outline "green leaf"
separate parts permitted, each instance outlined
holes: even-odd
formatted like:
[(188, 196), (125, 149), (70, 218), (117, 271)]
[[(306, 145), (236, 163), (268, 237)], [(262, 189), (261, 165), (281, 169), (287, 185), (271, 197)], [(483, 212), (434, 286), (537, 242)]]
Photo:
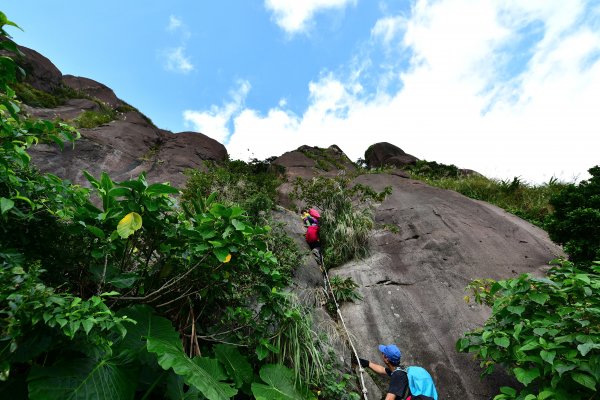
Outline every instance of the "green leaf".
[(146, 189), (146, 193), (150, 195), (165, 194), (176, 194), (180, 193), (178, 189), (168, 185), (156, 183), (151, 185)]
[(256, 400), (299, 400), (314, 399), (314, 395), (304, 387), (297, 389), (294, 384), (294, 374), (291, 370), (282, 365), (276, 364), (274, 365), (270, 364), (262, 367), (259, 374), (261, 378), (266, 384), (253, 383), (251, 387)]
[(544, 305), (545, 303), (550, 297), (549, 295), (545, 293), (533, 292), (528, 295), (531, 300), (541, 305)]
[(220, 262), (225, 262), (225, 261), (227, 257), (230, 253), (228, 249), (226, 248), (215, 248), (217, 249), (213, 249), (213, 253), (217, 258), (219, 261)]
[(10, 199), (2, 197), (0, 197), (0, 214), (4, 214), (8, 211), (14, 207), (14, 202)]
[(539, 347), (539, 343), (538, 342), (534, 340), (527, 343), (518, 350), (522, 352), (523, 352), (534, 349)]
[(215, 354), (217, 358), (225, 367), (229, 376), (233, 378), (238, 389), (245, 383), (251, 383), (253, 378), (253, 372), (252, 367), (246, 358), (239, 351), (235, 346), (223, 344), (214, 345)]
[(541, 358), (546, 362), (552, 365), (554, 361), (555, 355), (556, 357), (556, 352), (554, 351), (550, 351), (542, 350), (540, 353)]
[(108, 195), (112, 197), (125, 197), (130, 195), (131, 193), (131, 188), (118, 187), (117, 188), (113, 188), (109, 190)]
[(578, 345), (577, 348), (578, 349), (582, 356), (586, 356), (589, 352), (590, 350), (595, 349), (600, 349), (600, 343), (596, 343), (588, 342), (590, 343), (586, 343)]
[(540, 376), (540, 372), (538, 368), (534, 368), (529, 370), (525, 370), (521, 368), (514, 368), (513, 371), (517, 380), (526, 386), (528, 385), (534, 380)]
[(61, 400), (66, 399), (73, 400), (104, 399), (108, 400), (115, 399), (129, 400), (133, 398), (136, 385), (136, 380), (133, 369), (128, 366), (122, 366), (112, 359), (105, 359), (97, 362), (91, 358), (79, 359), (70, 358), (63, 362), (47, 367), (40, 367), (34, 366), (29, 376), (29, 398), (33, 400)]
[(118, 224), (117, 231), (121, 238), (127, 238), (142, 227), (142, 219), (140, 215), (135, 212), (131, 212), (124, 217)]
[(498, 338), (494, 338), (494, 343), (497, 345), (501, 347), (506, 348), (510, 345), (510, 341), (509, 338), (505, 337), (496, 337)]
[(108, 284), (109, 283), (116, 287), (120, 289), (129, 288), (140, 278), (137, 274), (133, 273), (124, 273), (126, 274), (121, 274), (113, 277), (108, 280)]
[(587, 274), (577, 274), (576, 276), (575, 274), (575, 279), (576, 279), (583, 282), (587, 284), (589, 284), (592, 282)]
[(157, 355), (159, 365), (166, 370), (172, 368), (176, 373), (184, 378), (187, 384), (195, 386), (204, 396), (210, 400), (225, 400), (230, 398), (237, 394), (237, 390), (231, 387), (229, 383), (221, 382), (219, 380), (222, 376), (214, 371), (208, 371), (204, 368), (196, 361), (189, 358), (184, 352), (178, 332), (173, 328), (170, 321), (164, 318), (155, 316), (150, 316), (150, 322), (147, 322), (147, 350)]
[(592, 390), (592, 391), (596, 391), (596, 380), (591, 376), (586, 374), (580, 373), (574, 373), (570, 375), (574, 381)]
[(525, 310), (525, 307), (523, 306), (508, 306), (507, 309), (510, 312), (514, 314), (516, 314), (520, 316)]
[(99, 228), (96, 227), (91, 225), (86, 225), (86, 229), (95, 236), (100, 239), (105, 239), (106, 236), (105, 235), (104, 231)]
[(500, 388), (500, 392), (504, 394), (506, 394), (512, 397), (516, 397), (517, 391), (513, 388), (504, 386)]
[(236, 219), (233, 219), (231, 222), (238, 231), (243, 231), (246, 227), (246, 225), (242, 222)]

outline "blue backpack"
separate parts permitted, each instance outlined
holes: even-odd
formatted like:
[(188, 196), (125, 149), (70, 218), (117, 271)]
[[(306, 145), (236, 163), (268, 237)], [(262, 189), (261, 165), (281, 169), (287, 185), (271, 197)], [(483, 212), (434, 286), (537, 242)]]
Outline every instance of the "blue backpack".
[(411, 400), (428, 399), (438, 400), (438, 396), (432, 377), (424, 368), (417, 366), (410, 366), (405, 369), (397, 368), (407, 373), (410, 392), (411, 392)]

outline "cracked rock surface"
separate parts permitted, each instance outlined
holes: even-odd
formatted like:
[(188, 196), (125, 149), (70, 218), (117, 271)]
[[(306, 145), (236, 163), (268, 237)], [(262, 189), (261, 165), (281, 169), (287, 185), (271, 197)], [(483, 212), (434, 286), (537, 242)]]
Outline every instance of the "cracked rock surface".
[[(388, 229), (377, 230), (373, 236), (370, 245), (371, 254), (367, 259), (354, 261), (332, 270), (333, 275), (352, 276), (364, 300), (354, 303), (344, 303), (342, 313), (349, 329), (356, 338), (355, 344), (363, 357), (381, 364), (381, 357), (377, 349), (378, 344), (396, 343), (403, 352), (403, 363), (422, 365), (433, 375), (441, 399), (488, 399), (498, 392), (498, 388), (512, 382), (501, 370), (482, 380), (479, 376), (481, 370), (470, 354), (458, 354), (455, 349), (455, 342), (465, 332), (482, 325), (490, 314), (489, 308), (466, 303), (464, 289), (471, 280), (482, 278), (503, 279), (517, 276), (522, 273), (541, 274), (551, 259), (562, 253), (560, 248), (551, 242), (544, 231), (492, 205), (467, 198), (455, 192), (434, 188), (423, 183), (391, 175), (362, 175), (355, 181), (380, 190), (390, 184), (394, 191), (376, 210), (375, 218), (378, 226), (395, 226), (394, 233)], [(370, 393), (385, 392), (387, 386), (374, 387), (371, 381)]]

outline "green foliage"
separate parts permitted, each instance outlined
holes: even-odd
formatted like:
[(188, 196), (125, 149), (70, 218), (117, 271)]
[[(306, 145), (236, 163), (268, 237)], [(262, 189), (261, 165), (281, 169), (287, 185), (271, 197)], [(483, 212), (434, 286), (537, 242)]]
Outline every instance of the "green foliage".
[(279, 363), (289, 365), (293, 370), (296, 381), (318, 381), (324, 372), (322, 352), (318, 343), (318, 338), (312, 327), (312, 319), (308, 311), (290, 294), (279, 294), (279, 305), (274, 306), (278, 320), (276, 328), (271, 331), (270, 343), (276, 351), (271, 358)]
[(483, 375), (491, 373), (497, 364), (505, 365), (525, 387), (520, 391), (506, 387), (495, 399), (589, 399), (594, 397), (600, 387), (600, 299), (596, 294), (600, 288), (600, 262), (595, 262), (591, 272), (579, 270), (570, 262), (560, 261), (549, 272), (547, 278), (537, 278), (525, 275), (509, 280), (494, 282), (475, 282), (471, 287), (476, 294), (475, 298), (478, 302), (492, 305), (492, 315), (483, 328), (470, 332), (457, 342), (457, 350), (467, 352), (474, 352), (484, 370)]
[(98, 111), (89, 110), (85, 111), (78, 117), (73, 121), (77, 127), (81, 128), (90, 129), (101, 125), (106, 124), (116, 119), (117, 115), (116, 111), (112, 109), (107, 105), (101, 104), (101, 109)]
[(260, 377), (265, 383), (252, 383), (252, 392), (257, 400), (310, 400), (315, 399), (314, 395), (309, 391), (307, 387), (294, 381), (294, 377), (292, 372), (281, 365), (276, 364), (274, 365), (265, 365), (260, 369)]
[(314, 384), (318, 387), (317, 392), (319, 399), (324, 400), (360, 400), (361, 396), (353, 390), (356, 390), (356, 376), (351, 375), (343, 372), (342, 373), (344, 366), (337, 362), (334, 354), (331, 350), (326, 361), (324, 374), (320, 382)]
[(547, 229), (552, 240), (564, 246), (565, 251), (573, 262), (582, 262), (586, 263), (600, 259), (600, 166), (596, 166), (588, 170), (592, 177), (588, 180), (581, 181), (578, 185), (570, 184), (551, 198), (550, 203), (554, 208), (555, 212), (547, 218)]
[(262, 161), (255, 159), (248, 163), (237, 160), (233, 161), (228, 160), (221, 164), (210, 162), (205, 162), (206, 172), (194, 170), (187, 171), (188, 181), (182, 197), (186, 201), (209, 196), (215, 192), (219, 202), (230, 205), (234, 204), (242, 206), (248, 213), (251, 219), (256, 222), (264, 222), (267, 218), (266, 214), (274, 207), (277, 196), (276, 188), (282, 183), (282, 168), (272, 163), (273, 159), (269, 159)]
[(544, 229), (544, 220), (554, 211), (549, 199), (555, 194), (560, 192), (565, 185), (553, 179), (546, 184), (536, 186), (525, 183), (516, 177), (512, 180), (496, 180), (477, 175), (473, 175), (453, 177), (432, 177), (417, 175), (411, 175), (415, 179), (420, 179), (433, 186), (456, 191), (471, 198), (488, 202), (504, 209)]
[(331, 288), (336, 299), (336, 301), (341, 302), (355, 301), (362, 300), (362, 296), (358, 292), (356, 289), (358, 286), (351, 277), (344, 278), (337, 276), (333, 276), (330, 278)]
[(15, 91), (17, 98), (24, 103), (32, 107), (53, 108), (63, 105), (68, 99), (77, 98), (88, 98), (88, 96), (67, 86), (61, 85), (49, 93), (35, 88), (25, 82), (17, 82), (12, 86)]
[[(300, 256), (280, 227), (264, 226), (279, 179), (269, 162), (228, 163), (231, 183), (243, 176), (254, 184), (252, 191), (233, 189), (231, 197), (195, 193), (179, 205), (176, 189), (166, 184), (149, 184), (144, 176), (116, 183), (104, 172), (98, 178), (84, 172), (93, 189), (83, 189), (52, 175), (42, 175), (30, 166), (27, 148), (40, 141), (74, 142), (80, 134), (67, 124), (23, 119), (12, 85), (20, 68), (7, 56), (0, 59), (0, 278), (0, 393), (18, 393), (35, 398), (231, 398), (239, 393), (252, 394), (252, 383), (307, 398), (302, 380), (323, 374), (319, 351), (307, 312), (282, 293)], [(254, 376), (269, 359), (291, 367), (267, 368), (260, 381)], [(237, 203), (252, 193), (250, 217)], [(0, 12), (0, 34), (5, 36), (4, 27), (13, 24)], [(0, 40), (2, 50), (16, 51), (14, 43)], [(287, 385), (288, 376), (296, 377), (294, 387)]]
[(410, 173), (413, 178), (422, 180), (429, 179), (434, 180), (446, 178), (452, 178), (456, 179), (460, 177), (459, 169), (454, 165), (449, 165), (438, 163), (434, 161), (432, 162), (424, 160), (419, 160), (413, 165), (407, 166), (406, 170)]
[(294, 188), (291, 197), (301, 200), (305, 203), (318, 208), (322, 210), (320, 222), (320, 237), (325, 265), (329, 268), (337, 266), (354, 258), (366, 257), (368, 251), (368, 242), (373, 223), (371, 206), (373, 201), (382, 201), (392, 191), (389, 187), (380, 193), (375, 192), (370, 188), (359, 184), (351, 186), (349, 180), (341, 177), (335, 178), (318, 177), (311, 180), (303, 180), (299, 177), (294, 183)]

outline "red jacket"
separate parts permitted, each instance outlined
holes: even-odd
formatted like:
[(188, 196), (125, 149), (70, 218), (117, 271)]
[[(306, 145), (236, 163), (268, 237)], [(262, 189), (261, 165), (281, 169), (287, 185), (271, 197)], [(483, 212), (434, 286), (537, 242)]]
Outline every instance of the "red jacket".
[(306, 240), (308, 243), (312, 243), (320, 241), (319, 240), (319, 226), (313, 225), (309, 226), (308, 227), (306, 233)]

